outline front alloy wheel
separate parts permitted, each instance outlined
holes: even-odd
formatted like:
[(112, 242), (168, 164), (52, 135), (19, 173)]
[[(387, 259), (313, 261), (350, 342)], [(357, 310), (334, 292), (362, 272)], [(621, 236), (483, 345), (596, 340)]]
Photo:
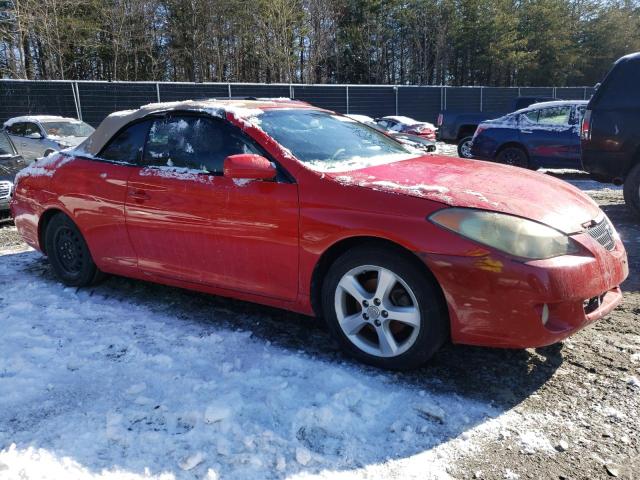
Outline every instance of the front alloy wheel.
[(352, 343), (366, 353), (380, 357), (393, 357), (406, 352), (416, 341), (421, 325), (420, 311), (415, 295), (405, 282), (395, 273), (382, 267), (370, 265), (353, 268), (342, 277), (335, 292), (335, 308), (339, 326)]
[(427, 361), (449, 336), (449, 324), (444, 297), (435, 279), (417, 257), (390, 245), (372, 243), (348, 250), (332, 264), (323, 282), (322, 297), (323, 314), (330, 330), (345, 352), (362, 361), (378, 367), (402, 370), (418, 367)]

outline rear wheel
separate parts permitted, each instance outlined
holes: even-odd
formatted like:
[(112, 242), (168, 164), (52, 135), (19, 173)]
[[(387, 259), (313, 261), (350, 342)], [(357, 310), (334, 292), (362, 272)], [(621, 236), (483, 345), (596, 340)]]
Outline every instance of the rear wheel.
[(472, 159), (473, 157), (471, 151), (471, 142), (473, 138), (472, 136), (468, 136), (459, 141), (458, 146), (457, 145), (458, 156), (462, 158)]
[(636, 216), (640, 217), (640, 164), (637, 164), (634, 168), (633, 167), (627, 176), (626, 176), (623, 189), (625, 202)]
[(68, 216), (58, 212), (48, 223), (45, 234), (45, 247), (51, 265), (57, 277), (67, 285), (77, 287), (89, 285), (101, 279), (101, 273), (93, 261), (85, 240), (77, 227)]
[(332, 333), (346, 352), (359, 360), (378, 367), (402, 370), (418, 367), (427, 361), (447, 339), (449, 331), (449, 322), (441, 293), (435, 281), (401, 252), (379, 246), (372, 246), (350, 250), (337, 259), (330, 269), (324, 281), (322, 302), (324, 315)]
[(522, 148), (516, 147), (507, 147), (500, 151), (496, 157), (496, 160), (500, 163), (523, 168), (530, 168), (529, 161), (527, 154)]

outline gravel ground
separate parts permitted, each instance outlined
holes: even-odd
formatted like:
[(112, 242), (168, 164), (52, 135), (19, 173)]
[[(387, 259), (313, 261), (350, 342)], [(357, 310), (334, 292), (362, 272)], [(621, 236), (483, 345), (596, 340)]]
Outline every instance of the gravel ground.
[[(590, 194), (603, 208), (622, 235), (630, 260), (630, 276), (623, 286), (626, 301), (608, 317), (562, 343), (536, 350), (504, 350), (447, 345), (425, 368), (406, 374), (389, 374), (400, 387), (427, 389), (434, 392), (453, 393), (490, 402), (500, 410), (514, 412), (522, 418), (515, 428), (502, 431), (493, 437), (483, 439), (472, 451), (462, 452), (448, 473), (455, 478), (511, 479), (522, 478), (592, 479), (613, 478), (640, 479), (640, 289), (640, 225), (623, 205), (622, 192), (619, 188), (606, 188), (575, 172), (563, 176)], [(104, 295), (138, 300), (142, 304), (174, 305), (188, 318), (208, 318), (212, 309), (232, 312), (227, 327), (249, 330), (256, 336), (285, 348), (300, 350), (328, 361), (341, 362), (346, 361), (330, 340), (323, 326), (305, 317), (247, 303), (214, 297), (111, 276), (100, 288)], [(0, 224), (0, 249), (19, 247), (21, 242), (12, 224)], [(51, 276), (45, 260), (33, 264), (33, 270), (45, 276)]]

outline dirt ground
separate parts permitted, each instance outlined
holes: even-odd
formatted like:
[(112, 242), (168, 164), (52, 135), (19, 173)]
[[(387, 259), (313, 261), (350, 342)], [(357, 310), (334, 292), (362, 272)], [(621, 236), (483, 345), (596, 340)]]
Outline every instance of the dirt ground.
[[(625, 301), (609, 317), (578, 333), (563, 343), (536, 350), (503, 350), (447, 345), (425, 368), (409, 373), (392, 375), (398, 385), (459, 394), (490, 402), (501, 410), (514, 412), (523, 418), (517, 429), (506, 429), (492, 438), (484, 438), (473, 451), (461, 452), (448, 472), (453, 478), (512, 479), (590, 479), (609, 478), (640, 479), (640, 222), (633, 218), (623, 203), (622, 190), (604, 188), (578, 175), (570, 175), (566, 178), (586, 191), (601, 205), (621, 234), (629, 255), (630, 276), (623, 286)], [(205, 317), (211, 308), (232, 310), (242, 315), (232, 315), (229, 327), (250, 329), (254, 335), (286, 348), (305, 351), (326, 361), (345, 362), (344, 358), (330, 340), (323, 326), (304, 317), (250, 304), (182, 291), (121, 278), (111, 277), (101, 286), (109, 295), (135, 297), (142, 303), (152, 303), (157, 299), (189, 306), (188, 316)], [(1, 224), (0, 229), (0, 249), (19, 246), (21, 242), (12, 224)], [(44, 260), (32, 267), (46, 276), (51, 275)], [(526, 433), (529, 427), (539, 433), (532, 437)]]

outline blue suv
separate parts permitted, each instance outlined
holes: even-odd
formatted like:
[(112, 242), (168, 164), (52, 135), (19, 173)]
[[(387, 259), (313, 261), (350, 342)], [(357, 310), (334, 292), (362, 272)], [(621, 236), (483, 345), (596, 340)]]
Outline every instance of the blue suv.
[(581, 169), (580, 150), (580, 125), (588, 101), (554, 101), (538, 103), (496, 119), (479, 123), (471, 143), (471, 156), (477, 159), (493, 161), (526, 168), (537, 169), (541, 167)]

